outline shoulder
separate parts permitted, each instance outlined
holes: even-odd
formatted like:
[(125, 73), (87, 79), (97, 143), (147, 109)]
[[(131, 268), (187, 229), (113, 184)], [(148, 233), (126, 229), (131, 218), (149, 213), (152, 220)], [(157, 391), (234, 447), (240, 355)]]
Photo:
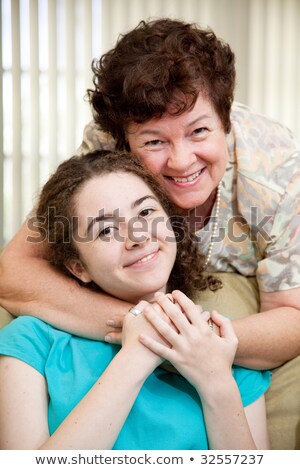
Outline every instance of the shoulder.
[(0, 330), (0, 354), (14, 357), (29, 364), (43, 374), (44, 372), (44, 367), (55, 338), (55, 329), (46, 323), (36, 318), (29, 316), (22, 316), (13, 320), (6, 326)]
[(84, 155), (90, 152), (97, 150), (111, 150), (111, 151), (115, 150), (115, 141), (111, 135), (103, 131), (96, 122), (92, 120), (85, 126), (83, 134), (83, 138), (82, 142), (80, 146), (76, 151), (76, 155)]
[[(250, 140), (255, 138), (256, 144), (262, 145), (265, 143), (269, 143), (273, 146), (277, 145), (290, 147), (291, 146), (297, 148), (298, 146), (297, 140), (292, 132), (289, 128), (278, 121), (270, 117), (256, 111), (250, 107), (234, 101), (231, 112), (231, 120), (233, 128), (237, 135), (241, 135)], [(263, 137), (263, 141), (256, 142), (259, 137)]]
[(237, 178), (237, 184), (243, 189), (244, 187), (247, 193), (258, 191), (258, 197), (261, 198), (261, 192), (268, 190), (278, 195), (279, 199), (284, 194), (287, 186), (294, 175), (299, 172), (300, 160), (300, 153), (299, 146), (296, 139), (290, 130), (285, 126), (274, 120), (254, 111), (250, 108), (240, 104), (235, 103), (232, 109), (232, 128), (231, 132), (228, 136), (228, 143), (230, 164), (236, 166)]
[(239, 366), (233, 365), (233, 376), (239, 388), (243, 404), (244, 407), (250, 404), (256, 400), (262, 395), (266, 392), (270, 385), (271, 379), (271, 371), (262, 371), (244, 368)]
[(30, 336), (34, 336), (42, 334), (47, 336), (48, 334), (49, 325), (35, 317), (25, 315), (17, 318), (13, 320), (6, 326), (0, 330), (0, 334), (2, 339), (11, 337), (15, 334), (23, 334), (25, 335), (30, 334)]

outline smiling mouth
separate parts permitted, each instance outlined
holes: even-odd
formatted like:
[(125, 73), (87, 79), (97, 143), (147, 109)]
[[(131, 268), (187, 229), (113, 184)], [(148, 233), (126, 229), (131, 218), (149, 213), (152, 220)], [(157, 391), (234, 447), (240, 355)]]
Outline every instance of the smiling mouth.
[(154, 252), (154, 253), (148, 255), (142, 258), (135, 263), (140, 264), (148, 261), (154, 257), (157, 253), (158, 252)]
[(129, 267), (135, 265), (143, 264), (148, 262), (152, 260), (157, 255), (159, 250), (156, 251), (139, 259), (133, 262), (126, 266), (127, 267)]
[(177, 183), (185, 183), (194, 181), (197, 178), (202, 174), (205, 169), (205, 167), (195, 173), (187, 177), (175, 177), (167, 176), (167, 178), (172, 180), (176, 182)]

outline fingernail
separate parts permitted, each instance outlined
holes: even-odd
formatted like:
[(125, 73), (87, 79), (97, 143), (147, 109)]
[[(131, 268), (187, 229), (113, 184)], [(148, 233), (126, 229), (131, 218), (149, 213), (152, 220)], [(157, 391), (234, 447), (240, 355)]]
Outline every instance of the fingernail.
[(105, 323), (109, 326), (115, 326), (115, 321), (113, 320), (109, 320)]
[(104, 337), (104, 340), (109, 343), (111, 342), (111, 336), (107, 335)]

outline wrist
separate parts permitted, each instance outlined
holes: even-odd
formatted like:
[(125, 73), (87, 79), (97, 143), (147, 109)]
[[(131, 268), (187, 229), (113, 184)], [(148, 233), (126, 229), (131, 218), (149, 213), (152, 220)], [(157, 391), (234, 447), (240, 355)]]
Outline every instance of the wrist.
[(207, 402), (205, 403), (213, 405), (216, 403), (220, 403), (220, 399), (225, 400), (232, 396), (237, 392), (239, 393), (237, 385), (231, 371), (228, 370), (220, 374), (208, 378), (208, 379), (195, 384), (195, 387), (201, 397), (201, 400)]
[(149, 350), (141, 344), (130, 344), (122, 346), (122, 347), (118, 354), (122, 357), (126, 364), (126, 368), (128, 367), (134, 370), (139, 377), (144, 380), (162, 363), (162, 359)]

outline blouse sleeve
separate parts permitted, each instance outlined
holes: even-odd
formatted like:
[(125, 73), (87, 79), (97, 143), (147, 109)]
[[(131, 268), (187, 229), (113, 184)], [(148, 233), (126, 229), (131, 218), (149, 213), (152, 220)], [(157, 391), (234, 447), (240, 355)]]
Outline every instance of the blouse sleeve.
[(76, 155), (80, 156), (96, 150), (115, 150), (115, 142), (113, 138), (109, 134), (104, 132), (100, 128), (95, 122), (96, 121), (91, 121), (85, 126), (83, 134), (83, 140), (76, 152)]
[(289, 183), (287, 182), (285, 190), (278, 203), (276, 211), (273, 217), (273, 222), (268, 242), (265, 248), (265, 254), (263, 259), (259, 261), (256, 275), (261, 290), (265, 292), (275, 292), (300, 287), (300, 169), (297, 169), (296, 173), (290, 177)]

